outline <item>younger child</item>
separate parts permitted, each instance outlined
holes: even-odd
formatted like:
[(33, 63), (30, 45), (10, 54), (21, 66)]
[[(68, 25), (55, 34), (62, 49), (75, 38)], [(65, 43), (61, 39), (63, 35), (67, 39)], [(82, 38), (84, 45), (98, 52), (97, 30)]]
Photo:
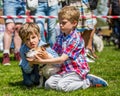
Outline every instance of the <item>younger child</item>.
[(43, 59), (39, 57), (39, 55), (43, 56), (44, 56), (44, 53), (38, 53), (40, 54), (35, 56), (37, 58), (27, 58), (27, 61), (28, 59), (30, 63), (35, 64), (61, 64), (61, 69), (57, 74), (50, 76), (50, 77), (45, 83), (45, 88), (48, 89), (53, 89), (66, 92), (73, 91), (79, 89), (85, 89), (91, 86), (92, 83), (92, 86), (97, 86), (95, 85), (99, 84), (102, 86), (107, 86), (107, 82), (101, 78), (98, 77), (90, 74), (88, 76), (89, 70), (90, 72), (88, 64), (85, 58), (85, 52), (84, 41), (82, 37), (77, 33), (76, 26), (77, 26), (80, 14), (79, 10), (72, 6), (66, 6), (62, 8), (58, 15), (59, 22), (61, 31), (59, 36), (57, 36), (57, 40), (53, 47), (53, 48), (59, 55), (59, 57), (47, 59)]
[[(20, 49), (20, 53), (21, 57), (20, 66), (22, 71), (23, 79), (23, 84), (27, 86), (28, 87), (30, 87), (34, 85), (38, 85), (40, 83), (39, 80), (40, 76), (39, 75), (38, 65), (37, 64), (32, 66), (31, 67), (29, 63), (26, 59), (26, 54), (30, 49), (35, 48), (39, 46), (41, 46), (45, 44), (43, 41), (41, 41), (39, 26), (37, 24), (33, 23), (25, 23), (20, 29), (19, 34), (22, 40), (22, 44), (23, 43)], [(53, 50), (49, 47), (45, 49), (48, 51), (55, 57), (59, 55)], [(48, 58), (50, 58), (49, 56)]]

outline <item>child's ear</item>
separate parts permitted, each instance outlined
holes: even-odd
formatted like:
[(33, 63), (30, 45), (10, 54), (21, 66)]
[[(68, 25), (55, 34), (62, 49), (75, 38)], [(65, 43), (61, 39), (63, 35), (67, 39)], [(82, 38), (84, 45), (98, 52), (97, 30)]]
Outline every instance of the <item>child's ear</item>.
[(40, 34), (39, 33), (38, 38), (40, 41), (41, 39)]
[(76, 20), (72, 22), (74, 23), (73, 24), (76, 26), (78, 23)]

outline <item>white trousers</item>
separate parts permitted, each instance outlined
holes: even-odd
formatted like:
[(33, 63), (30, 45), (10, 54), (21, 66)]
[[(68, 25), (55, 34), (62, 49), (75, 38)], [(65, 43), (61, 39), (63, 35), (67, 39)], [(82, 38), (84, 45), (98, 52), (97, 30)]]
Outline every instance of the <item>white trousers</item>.
[(90, 85), (90, 81), (88, 79), (84, 79), (84, 81), (77, 73), (73, 72), (69, 72), (71, 73), (66, 73), (61, 75), (59, 74), (52, 75), (45, 83), (45, 88), (48, 89), (53, 89), (61, 91), (70, 92), (68, 91), (73, 91), (79, 89), (85, 89), (89, 87)]

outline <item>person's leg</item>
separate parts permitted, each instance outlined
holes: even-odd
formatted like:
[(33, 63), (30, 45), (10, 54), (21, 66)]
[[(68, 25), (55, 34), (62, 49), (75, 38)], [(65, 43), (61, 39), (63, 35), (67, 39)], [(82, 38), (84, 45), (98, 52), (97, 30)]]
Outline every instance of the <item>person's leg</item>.
[(31, 80), (35, 83), (33, 84), (37, 85), (41, 82), (39, 82), (40, 77), (39, 72), (38, 65), (33, 65), (33, 70), (31, 76)]
[[(45, 32), (45, 27), (44, 26), (45, 22), (45, 18), (37, 18), (35, 19), (35, 23), (37, 23), (40, 28), (40, 32), (42, 41), (46, 42), (45, 35), (44, 30)], [(46, 16), (45, 12), (46, 10), (45, 11), (47, 4), (48, 3), (39, 3), (38, 7), (37, 8), (34, 12), (31, 12), (32, 15), (39, 16)]]
[[(15, 46), (14, 50), (14, 54), (15, 60), (20, 61), (21, 57), (20, 56), (19, 50), (21, 46), (22, 42), (20, 37), (19, 36), (19, 30), (21, 26), (25, 21), (25, 19), (16, 18), (15, 21), (15, 26), (14, 39), (14, 48)], [(25, 10), (26, 7), (24, 2), (17, 0), (19, 1), (15, 2), (16, 6), (15, 5), (16, 11), (16, 15), (25, 15), (25, 12), (26, 8)]]
[[(15, 31), (15, 24), (12, 22), (17, 21), (14, 19), (14, 20), (13, 19), (8, 19), (6, 20), (6, 31), (4, 36), (4, 51), (3, 51), (3, 61), (2, 61), (2, 64), (8, 65), (10, 61), (10, 58), (9, 58), (9, 50), (10, 50), (11, 41), (12, 41), (12, 35), (13, 35), (13, 33)], [(4, 15), (11, 15), (12, 17), (13, 15), (21, 15), (22, 14), (23, 15), (23, 9), (22, 9), (22, 6), (20, 6), (20, 4), (21, 2), (18, 1), (17, 0), (15, 0), (11, 2), (11, 0), (4, 0), (4, 6), (3, 6), (3, 9), (4, 9)], [(17, 44), (20, 43), (18, 39), (19, 39), (18, 35), (15, 34), (14, 36), (15, 36), (15, 38), (17, 37), (17, 39), (13, 40), (17, 43), (14, 44), (15, 45), (15, 47), (17, 46), (17, 49), (20, 49), (18, 48), (19, 47), (19, 45), (18, 46), (16, 45), (15, 44)], [(17, 12), (21, 12), (17, 14)], [(7, 59), (4, 59), (6, 57)], [(23, 23), (23, 21), (21, 21)], [(20, 9), (18, 10), (18, 9)], [(4, 55), (4, 54), (6, 54)], [(21, 10), (22, 10), (22, 11)], [(16, 33), (16, 32), (15, 32)], [(16, 49), (16, 48), (15, 48)], [(6, 64), (5, 63), (6, 63)]]
[(119, 34), (118, 45), (118, 49), (120, 49), (120, 24), (118, 30), (119, 30)]
[(12, 34), (14, 31), (15, 24), (13, 23), (7, 23), (6, 26), (6, 30), (4, 34), (4, 39), (3, 37), (4, 41), (3, 39), (4, 46), (3, 57), (2, 64), (6, 65), (10, 65), (10, 60), (9, 56), (10, 52), (9, 52), (11, 44), (12, 38)]
[(116, 20), (115, 22), (114, 20), (114, 34), (116, 34), (116, 38), (118, 39), (117, 45), (119, 50), (120, 48), (120, 21)]
[(29, 74), (25, 73), (23, 69), (21, 67), (23, 79), (23, 85), (24, 85), (28, 87), (32, 87), (33, 85), (33, 83), (31, 79), (31, 74)]
[(57, 85), (59, 81), (62, 77), (61, 75), (57, 74), (55, 75), (53, 75), (48, 78), (45, 83), (45, 88), (48, 89), (56, 89), (57, 87)]
[[(56, 33), (57, 35), (55, 28), (55, 27), (57, 23), (57, 18), (51, 18), (49, 19), (48, 20), (48, 29), (47, 42), (49, 42), (51, 46), (56, 42)], [(57, 16), (58, 12), (58, 7), (59, 9), (58, 5), (56, 5), (48, 7), (47, 15), (50, 16)]]
[(34, 65), (33, 68), (32, 72), (30, 73), (25, 73), (23, 69), (21, 67), (23, 78), (23, 84), (28, 87), (32, 87), (33, 85), (37, 85), (41, 82), (39, 82), (40, 77), (38, 67), (38, 65)]
[(59, 80), (56, 88), (58, 89), (56, 90), (63, 91), (67, 92), (76, 90), (81, 89), (85, 89), (89, 87), (90, 85), (90, 83), (88, 79), (85, 79), (85, 80), (80, 77), (77, 73), (73, 72), (69, 73), (63, 74), (62, 78)]
[(92, 30), (85, 30), (82, 34), (82, 36), (85, 42), (85, 48), (87, 48), (91, 50), (92, 50), (92, 45), (93, 37), (95, 30), (96, 29)]
[(10, 23), (6, 24), (6, 30), (4, 34), (4, 50), (8, 50), (8, 52), (11, 44), (12, 37), (12, 34), (14, 31), (15, 24), (13, 23)]
[[(12, 39), (12, 37), (14, 30), (15, 25), (13, 19), (6, 19), (5, 23), (6, 21), (6, 29), (4, 35), (4, 43), (3, 41), (4, 45), (3, 57), (2, 64), (6, 65), (10, 65), (10, 61), (9, 54), (11, 52), (9, 52)], [(4, 0), (3, 10), (3, 14), (6, 15), (15, 15), (15, 10), (16, 12), (15, 8), (16, 7), (12, 5), (14, 5), (14, 2), (12, 2), (9, 0)]]
[(21, 58), (20, 55), (19, 51), (22, 43), (21, 39), (18, 32), (19, 32), (19, 30), (22, 24), (20, 23), (16, 24), (15, 26), (14, 39), (14, 59), (18, 61), (20, 61)]
[(96, 29), (95, 28), (92, 30), (85, 30), (82, 34), (82, 36), (85, 42), (85, 47), (89, 52), (90, 50), (91, 55), (93, 55), (93, 57), (97, 58), (97, 57), (93, 50), (93, 37)]

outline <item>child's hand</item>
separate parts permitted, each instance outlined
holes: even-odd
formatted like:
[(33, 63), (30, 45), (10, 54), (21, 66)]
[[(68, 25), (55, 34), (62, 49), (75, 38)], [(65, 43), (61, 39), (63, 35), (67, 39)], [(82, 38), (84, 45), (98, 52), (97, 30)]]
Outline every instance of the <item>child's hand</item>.
[(35, 55), (35, 56), (36, 57), (32, 58), (33, 57), (25, 58), (29, 61), (30, 65), (37, 64), (41, 64), (42, 63), (43, 65), (41, 57), (39, 55)]
[(42, 60), (52, 58), (46, 51), (38, 51), (40, 52), (33, 57), (25, 58), (29, 61), (30, 65), (37, 64), (44, 64), (44, 61)]
[(37, 54), (40, 58), (45, 59), (51, 58), (47, 52), (45, 51), (41, 51)]
[(33, 66), (34, 63), (35, 65), (34, 59), (36, 58), (30, 57), (26, 58), (28, 61), (31, 67)]

